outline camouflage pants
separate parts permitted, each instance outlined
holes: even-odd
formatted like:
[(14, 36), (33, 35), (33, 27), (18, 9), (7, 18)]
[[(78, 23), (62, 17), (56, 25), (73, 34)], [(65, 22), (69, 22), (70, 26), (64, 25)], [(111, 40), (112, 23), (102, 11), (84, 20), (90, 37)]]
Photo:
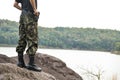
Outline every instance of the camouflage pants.
[(21, 53), (23, 53), (25, 50), (27, 45), (27, 48), (28, 46), (26, 53), (29, 55), (34, 55), (36, 52), (38, 48), (38, 35), (37, 26), (37, 22), (35, 18), (34, 14), (24, 11), (22, 11), (22, 13), (20, 17), (20, 21), (19, 24), (20, 22), (19, 29), (19, 37), (18, 46), (16, 48), (16, 52)]

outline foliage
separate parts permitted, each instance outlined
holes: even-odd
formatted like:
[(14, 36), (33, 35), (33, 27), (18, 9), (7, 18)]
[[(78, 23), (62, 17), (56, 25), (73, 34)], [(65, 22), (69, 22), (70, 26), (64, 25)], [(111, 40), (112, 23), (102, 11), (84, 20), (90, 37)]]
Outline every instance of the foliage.
[(120, 51), (120, 42), (115, 42), (114, 50), (116, 51)]
[[(55, 48), (68, 49), (91, 50), (108, 51), (110, 51), (116, 48), (114, 48), (114, 43), (120, 41), (120, 31), (115, 30), (103, 29), (87, 28), (76, 28), (62, 27), (50, 28), (40, 27), (39, 25), (38, 29), (39, 35), (39, 46), (45, 48)], [(18, 34), (19, 32), (18, 33), (19, 26), (18, 28), (18, 23), (14, 21), (4, 20), (0, 20), (0, 44), (17, 45), (18, 38), (19, 38)]]

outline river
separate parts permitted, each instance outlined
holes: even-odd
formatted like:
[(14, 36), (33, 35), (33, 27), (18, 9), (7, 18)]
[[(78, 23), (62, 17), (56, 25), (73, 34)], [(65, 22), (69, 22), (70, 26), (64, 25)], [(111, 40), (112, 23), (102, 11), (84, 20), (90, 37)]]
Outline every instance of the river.
[[(99, 72), (103, 75), (101, 75), (101, 80), (120, 80), (120, 55), (110, 54), (112, 53), (107, 52), (91, 51), (74, 50), (70, 50), (56, 49), (38, 49), (38, 51), (37, 52), (46, 54), (57, 57), (58, 58), (65, 62), (69, 68), (73, 69), (73, 70), (82, 76), (83, 80), (97, 80), (97, 78), (90, 75), (91, 73), (96, 74), (100, 73)], [(14, 47), (0, 47), (0, 54), (4, 54), (10, 57), (15, 56), (17, 56), (17, 52), (16, 54), (15, 49)]]

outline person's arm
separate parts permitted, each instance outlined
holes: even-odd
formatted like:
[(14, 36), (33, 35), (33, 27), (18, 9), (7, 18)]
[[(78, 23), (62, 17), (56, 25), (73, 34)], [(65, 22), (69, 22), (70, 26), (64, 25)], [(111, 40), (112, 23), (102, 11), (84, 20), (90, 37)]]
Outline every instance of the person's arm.
[(22, 9), (18, 2), (15, 1), (13, 5), (14, 7), (20, 10), (22, 10)]
[(34, 14), (37, 16), (39, 16), (39, 12), (37, 10), (35, 0), (30, 0), (30, 2), (34, 11)]

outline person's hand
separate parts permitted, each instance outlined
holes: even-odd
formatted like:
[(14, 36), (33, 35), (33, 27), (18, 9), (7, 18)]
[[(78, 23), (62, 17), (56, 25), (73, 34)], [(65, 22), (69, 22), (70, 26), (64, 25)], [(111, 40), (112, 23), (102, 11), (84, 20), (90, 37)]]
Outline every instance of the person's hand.
[(34, 15), (39, 16), (40, 12), (36, 10), (34, 11)]

